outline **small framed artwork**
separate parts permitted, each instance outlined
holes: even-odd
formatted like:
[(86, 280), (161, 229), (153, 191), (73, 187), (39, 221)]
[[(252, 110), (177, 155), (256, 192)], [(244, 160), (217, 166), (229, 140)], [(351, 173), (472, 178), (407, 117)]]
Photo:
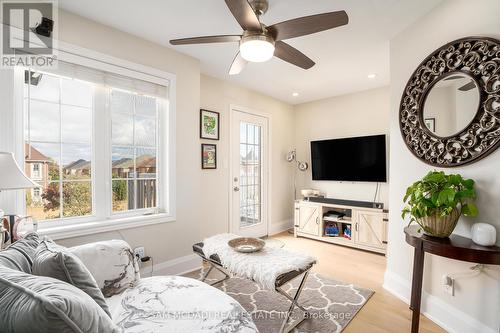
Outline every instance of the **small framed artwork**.
[(426, 118), (424, 119), (426, 127), (432, 132), (435, 133), (436, 129), (435, 124), (435, 118)]
[(217, 112), (201, 109), (200, 110), (200, 138), (204, 139), (215, 140), (219, 140), (219, 131), (220, 127), (219, 123), (220, 119), (220, 114)]
[(217, 146), (214, 144), (201, 144), (201, 157), (202, 169), (216, 169), (217, 167)]

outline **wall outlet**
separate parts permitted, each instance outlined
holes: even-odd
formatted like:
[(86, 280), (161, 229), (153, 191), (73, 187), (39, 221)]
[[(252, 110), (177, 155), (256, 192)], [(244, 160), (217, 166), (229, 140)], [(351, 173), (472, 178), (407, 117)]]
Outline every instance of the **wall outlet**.
[(143, 247), (135, 247), (133, 251), (135, 257), (139, 259), (139, 260), (145, 256), (145, 248)]
[(443, 289), (444, 291), (452, 296), (454, 296), (454, 282), (455, 282), (453, 278), (447, 275), (443, 275), (442, 279), (443, 283)]

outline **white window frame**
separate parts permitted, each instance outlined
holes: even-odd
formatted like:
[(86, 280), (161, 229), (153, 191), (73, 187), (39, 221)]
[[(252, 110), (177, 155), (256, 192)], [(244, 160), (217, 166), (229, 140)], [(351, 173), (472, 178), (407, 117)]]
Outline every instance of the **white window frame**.
[[(157, 158), (158, 170), (158, 184), (157, 209), (142, 209), (120, 213), (112, 213), (111, 162), (111, 113), (94, 109), (93, 135), (92, 146), (93, 151), (92, 160), (92, 170), (100, 169), (106, 171), (93, 174), (93, 216), (66, 218), (39, 223), (39, 233), (58, 239), (154, 224), (176, 221), (176, 216), (175, 145), (176, 76), (173, 74), (66, 43), (58, 40), (58, 59), (63, 61), (161, 85), (167, 87), (167, 97), (158, 118), (158, 127), (168, 130), (157, 131), (158, 139), (158, 154)], [(12, 117), (16, 126), (16, 147), (24, 147), (24, 121), (23, 104), (24, 68), (15, 68), (14, 73), (14, 113)], [(26, 215), (26, 209), (24, 193), (18, 193), (15, 200), (23, 203), (22, 207)], [(95, 98), (109, 98), (109, 94), (103, 92), (95, 94)], [(94, 103), (101, 105), (108, 105), (110, 101), (105, 99), (104, 103)], [(96, 160), (96, 156), (107, 156), (107, 158)]]

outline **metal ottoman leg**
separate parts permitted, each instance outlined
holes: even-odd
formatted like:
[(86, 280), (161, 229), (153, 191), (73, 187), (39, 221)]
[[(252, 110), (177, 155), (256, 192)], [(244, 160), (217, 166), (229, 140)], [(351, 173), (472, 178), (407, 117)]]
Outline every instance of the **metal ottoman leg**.
[[(309, 273), (308, 269), (304, 274), (302, 278), (298, 288), (293, 298), (288, 294), (279, 288), (276, 288), (276, 292), (277, 291), (291, 301), (291, 304), (282, 323), (279, 333), (289, 332), (297, 326), (303, 321), (304, 321), (309, 313), (309, 312), (297, 302), (299, 298)], [(286, 326), (292, 314), (295, 307), (297, 307), (304, 312), (304, 317), (300, 320), (287, 328)]]

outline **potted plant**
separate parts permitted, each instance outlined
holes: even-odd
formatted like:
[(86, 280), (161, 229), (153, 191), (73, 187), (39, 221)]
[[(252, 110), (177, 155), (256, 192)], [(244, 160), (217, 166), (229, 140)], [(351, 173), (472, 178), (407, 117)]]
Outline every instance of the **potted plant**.
[(402, 211), (402, 219), (410, 215), (409, 225), (414, 222), (420, 225), (426, 235), (438, 237), (448, 237), (453, 231), (461, 215), (468, 216), (475, 216), (479, 213), (476, 205), (472, 202), (476, 197), (476, 193), (474, 187), (474, 181), (471, 179), (464, 179), (461, 175), (455, 174), (448, 175), (443, 172), (431, 171), (422, 179), (414, 183), (408, 187), (403, 200), (407, 205)]

